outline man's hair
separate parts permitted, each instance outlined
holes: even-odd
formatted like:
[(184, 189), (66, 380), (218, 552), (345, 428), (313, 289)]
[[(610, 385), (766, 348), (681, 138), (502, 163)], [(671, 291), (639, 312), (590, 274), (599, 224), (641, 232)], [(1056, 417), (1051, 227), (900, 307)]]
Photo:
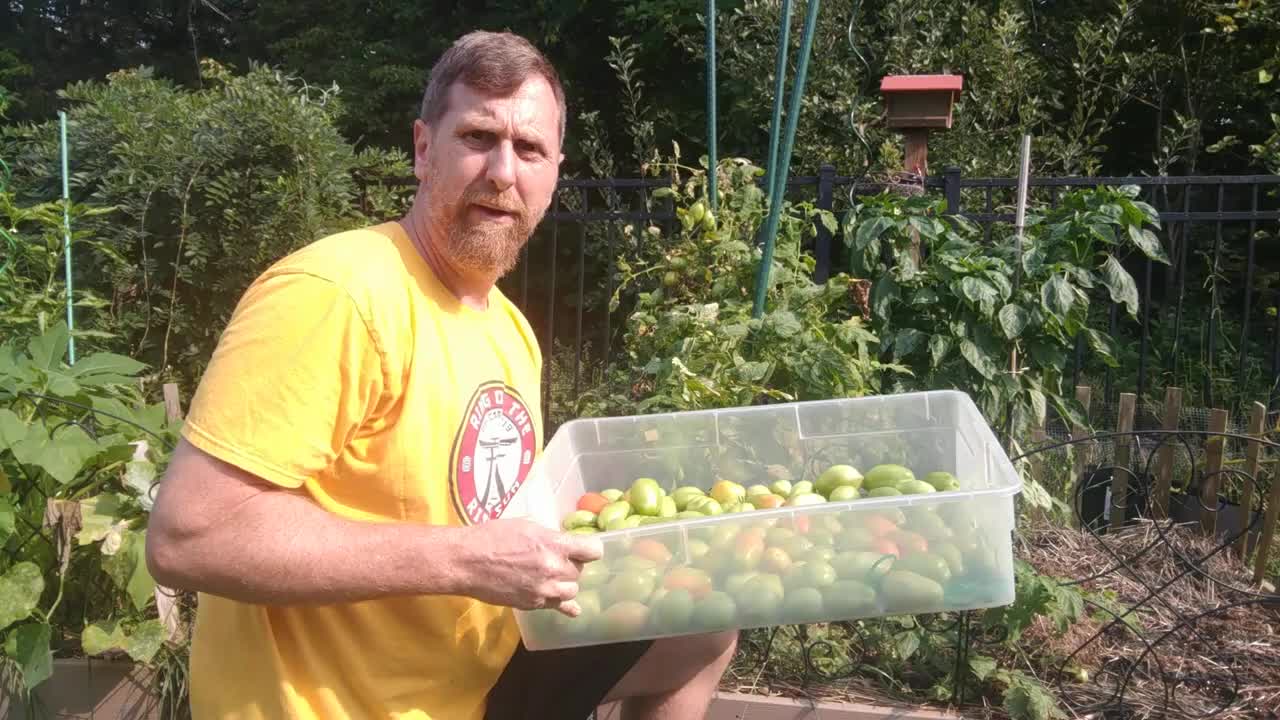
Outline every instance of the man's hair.
[(432, 68), (422, 101), (420, 116), (426, 124), (434, 124), (446, 113), (449, 88), (458, 81), (480, 92), (499, 95), (511, 94), (532, 75), (541, 75), (550, 84), (560, 113), (559, 123), (560, 143), (564, 140), (566, 120), (566, 103), (563, 89), (557, 72), (548, 59), (525, 38), (506, 32), (473, 31), (457, 39)]

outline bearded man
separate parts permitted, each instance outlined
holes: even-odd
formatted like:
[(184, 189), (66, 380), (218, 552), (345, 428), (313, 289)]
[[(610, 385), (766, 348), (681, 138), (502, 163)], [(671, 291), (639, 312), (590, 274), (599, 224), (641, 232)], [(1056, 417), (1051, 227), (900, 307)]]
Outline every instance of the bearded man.
[(280, 260), (254, 281), (240, 300), (197, 390), (149, 522), (146, 562), (158, 583), (199, 593), (189, 673), (194, 720), (401, 718), (440, 720), (585, 719), (601, 701), (620, 700), (626, 719), (701, 718), (733, 652), (736, 635), (724, 633), (535, 653), (523, 648), (511, 609), (551, 608), (576, 617), (579, 570), (603, 554), (599, 539), (557, 532), (518, 517), (504, 517), (541, 452), (540, 381), (543, 357), (529, 323), (495, 285), (511, 268), (549, 206), (557, 184), (566, 119), (564, 94), (555, 69), (530, 43), (511, 34), (476, 32), (459, 39), (434, 66), (413, 131), (416, 194), (409, 213), (397, 220), (322, 238)]

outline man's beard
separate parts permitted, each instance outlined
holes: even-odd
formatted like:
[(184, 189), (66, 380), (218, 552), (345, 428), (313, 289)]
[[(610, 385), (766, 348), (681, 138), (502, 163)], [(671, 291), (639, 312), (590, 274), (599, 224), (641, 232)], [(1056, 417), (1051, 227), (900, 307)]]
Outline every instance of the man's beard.
[[(450, 262), (461, 269), (487, 275), (505, 276), (517, 265), (521, 252), (541, 217), (526, 207), (516, 194), (496, 195), (477, 188), (468, 188), (451, 208), (436, 206), (434, 210), (445, 215), (444, 250)], [(490, 221), (472, 222), (468, 216), (473, 203), (510, 213), (515, 222), (501, 224)], [(428, 188), (439, 186), (429, 184)]]

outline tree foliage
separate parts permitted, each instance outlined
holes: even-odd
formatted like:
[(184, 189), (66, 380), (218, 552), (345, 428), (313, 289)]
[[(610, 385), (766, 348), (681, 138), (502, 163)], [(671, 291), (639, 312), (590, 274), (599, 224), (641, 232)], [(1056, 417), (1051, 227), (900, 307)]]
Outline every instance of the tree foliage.
[[(330, 232), (360, 223), (357, 176), (408, 172), (402, 155), (372, 150), (356, 153), (335, 128), (341, 109), (331, 88), (316, 88), (263, 66), (237, 76), (213, 62), (205, 62), (203, 90), (190, 90), (145, 71), (117, 71), (104, 82), (74, 83), (61, 94), (72, 107), (67, 138), (73, 165), (71, 196), (98, 209), (78, 219), (74, 227), (85, 248), (76, 250), (74, 283), (83, 300), (102, 310), (82, 318), (104, 347), (143, 360), (160, 373), (192, 382), (201, 370), (239, 295), (256, 274), (289, 251)], [(7, 152), (14, 165), (13, 189), (17, 202), (59, 196), (60, 163), (55, 122), (9, 128), (5, 135)], [(57, 207), (45, 203), (11, 217), (20, 231), (43, 228), (40, 242), (22, 243), (34, 276), (45, 288), (60, 288), (61, 248)], [(394, 209), (384, 197), (370, 210), (380, 214)]]

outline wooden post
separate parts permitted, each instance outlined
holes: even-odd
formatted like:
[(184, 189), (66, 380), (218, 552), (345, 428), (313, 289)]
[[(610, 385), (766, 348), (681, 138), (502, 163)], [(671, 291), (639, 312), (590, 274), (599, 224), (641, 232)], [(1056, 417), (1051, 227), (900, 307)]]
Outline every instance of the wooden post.
[[(1074, 510), (1073, 527), (1080, 528), (1081, 504), (1084, 489), (1084, 474), (1092, 457), (1092, 442), (1074, 445), (1075, 452), (1074, 479), (1072, 484), (1081, 483), (1078, 491), (1074, 492), (1073, 504)], [(1091, 387), (1082, 385), (1076, 387), (1075, 393), (1077, 402), (1082, 406), (1084, 425), (1078, 424), (1073, 426), (1071, 430), (1071, 440), (1079, 440), (1088, 436), (1089, 432), (1087, 426), (1089, 418), (1091, 399)]]
[[(1253, 480), (1245, 483), (1240, 502), (1240, 507), (1243, 514), (1243, 531), (1236, 543), (1236, 551), (1242, 559), (1246, 557), (1252, 514), (1251, 507), (1253, 503), (1254, 487), (1258, 479), (1261, 443), (1252, 441), (1247, 444), (1244, 472)], [(1261, 438), (1266, 412), (1266, 406), (1259, 402), (1254, 402), (1252, 407), (1248, 433), (1253, 438)]]
[(178, 387), (176, 383), (165, 383), (162, 388), (167, 420), (171, 422), (179, 421), (183, 418), (180, 396)]
[[(1166, 436), (1159, 451), (1156, 482), (1153, 496), (1154, 504), (1154, 518), (1165, 519), (1168, 515), (1174, 454), (1174, 436)], [(1165, 395), (1165, 402), (1162, 429), (1166, 431), (1177, 431), (1179, 426), (1179, 417), (1182, 401), (1182, 389), (1177, 387), (1167, 387)]]
[[(1211, 537), (1216, 531), (1216, 523), (1218, 499), (1218, 493), (1225, 441), (1222, 436), (1211, 436), (1205, 442), (1205, 469), (1204, 482), (1201, 489), (1201, 523), (1203, 531)], [(1226, 410), (1216, 408), (1211, 410), (1208, 428), (1210, 433), (1224, 433), (1228, 422), (1228, 414)]]
[(1113, 466), (1111, 492), (1111, 520), (1110, 525), (1112, 530), (1119, 530), (1124, 524), (1127, 507), (1127, 492), (1130, 475), (1130, 444), (1133, 438), (1124, 434), (1133, 432), (1136, 403), (1136, 395), (1132, 393), (1121, 393), (1119, 407), (1115, 453), (1115, 461)]
[[(1280, 478), (1273, 470), (1270, 486), (1270, 491), (1267, 502), (1261, 537), (1255, 555), (1253, 580), (1255, 584), (1260, 583), (1264, 578), (1271, 548), (1277, 529), (1277, 525), (1280, 520)], [(1252, 458), (1250, 467), (1254, 468), (1255, 478), (1261, 463), (1260, 458)], [(1258, 443), (1250, 443), (1251, 449), (1260, 447)]]

